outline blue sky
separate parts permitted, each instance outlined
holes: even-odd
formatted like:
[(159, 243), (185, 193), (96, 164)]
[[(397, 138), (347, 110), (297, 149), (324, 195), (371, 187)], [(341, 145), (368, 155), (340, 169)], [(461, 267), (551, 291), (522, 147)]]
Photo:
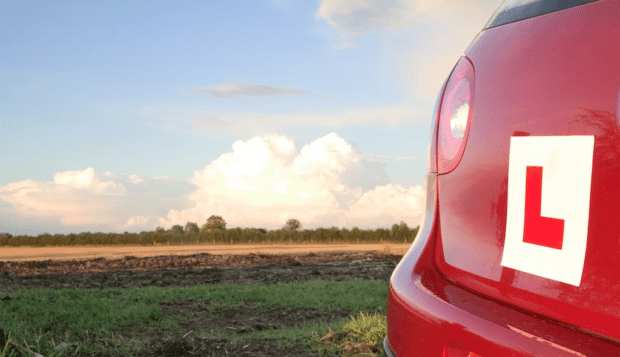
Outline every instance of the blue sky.
[(230, 226), (278, 228), (289, 218), (298, 218), (304, 227), (336, 226), (385, 227), (402, 220), (413, 226), (420, 222), (431, 112), (437, 90), (454, 64), (498, 4), (474, 0), (299, 1), (269, 0), (261, 1), (104, 2), (100, 1), (4, 2), (0, 10), (0, 229), (16, 235), (91, 231), (140, 231), (192, 221), (202, 225), (211, 214), (223, 215)]

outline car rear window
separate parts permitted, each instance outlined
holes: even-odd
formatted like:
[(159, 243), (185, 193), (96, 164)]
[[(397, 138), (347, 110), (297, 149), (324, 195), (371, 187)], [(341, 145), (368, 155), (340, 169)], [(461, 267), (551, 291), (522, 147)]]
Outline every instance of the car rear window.
[(561, 10), (597, 1), (600, 0), (505, 0), (485, 26), (484, 29), (490, 28), (506, 24)]

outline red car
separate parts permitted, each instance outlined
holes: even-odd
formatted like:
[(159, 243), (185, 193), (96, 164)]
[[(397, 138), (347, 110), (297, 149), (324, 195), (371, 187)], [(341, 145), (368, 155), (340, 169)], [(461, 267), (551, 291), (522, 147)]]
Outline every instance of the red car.
[(435, 130), (430, 144), (425, 218), (417, 238), (392, 275), (388, 295), (388, 333), (383, 345), (388, 356), (455, 357), (546, 356), (620, 356), (620, 60), (620, 0), (508, 0), (502, 5), (459, 60), (439, 93), (434, 116)]

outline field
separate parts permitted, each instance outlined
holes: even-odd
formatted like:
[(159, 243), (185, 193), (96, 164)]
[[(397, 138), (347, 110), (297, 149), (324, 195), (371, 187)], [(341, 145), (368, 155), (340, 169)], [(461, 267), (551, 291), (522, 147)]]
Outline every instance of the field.
[(32, 350), (44, 356), (318, 356), (353, 355), (357, 352), (366, 352), (366, 356), (380, 354), (380, 340), (386, 331), (381, 329), (385, 305), (387, 282), (391, 273), (401, 256), (382, 252), (340, 252), (276, 255), (267, 254), (223, 255), (198, 254), (63, 261), (5, 261), (0, 264), (0, 330), (0, 348), (7, 346), (3, 356), (30, 356)]
[(53, 246), (41, 247), (1, 247), (0, 252), (0, 261), (55, 260), (72, 260), (102, 258), (111, 259), (118, 259), (127, 256), (142, 257), (172, 255), (188, 255), (205, 253), (218, 255), (261, 254), (288, 254), (313, 253), (335, 251), (373, 251), (389, 249), (392, 253), (403, 255), (412, 244), (335, 244), (328, 244), (238, 244), (230, 245), (196, 244), (135, 246), (124, 245), (112, 246), (96, 246), (92, 245), (84, 246), (58, 247)]

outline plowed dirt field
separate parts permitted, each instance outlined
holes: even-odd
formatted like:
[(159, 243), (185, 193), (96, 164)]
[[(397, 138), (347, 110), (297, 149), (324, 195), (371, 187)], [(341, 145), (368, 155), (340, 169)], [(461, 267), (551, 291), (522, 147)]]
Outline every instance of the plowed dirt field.
[(110, 259), (102, 258), (75, 260), (15, 261), (0, 261), (0, 291), (6, 292), (27, 289), (98, 288), (113, 287), (154, 286), (188, 286), (200, 284), (219, 284), (236, 283), (240, 284), (288, 282), (319, 279), (328, 280), (375, 279), (387, 279), (401, 256), (373, 251), (367, 252), (346, 251), (300, 254), (277, 254), (217, 255), (206, 254), (157, 256), (141, 258), (130, 256), (119, 259)]
[(255, 245), (222, 245), (200, 244), (190, 244), (173, 246), (169, 245), (141, 246), (78, 246), (56, 247), (0, 247), (0, 261), (14, 261), (65, 260), (102, 258), (113, 259), (128, 256), (140, 257), (170, 255), (185, 255), (205, 253), (221, 255), (242, 254), (290, 254), (347, 251), (383, 251), (388, 250), (392, 253), (403, 255), (412, 244), (303, 244), (279, 245), (275, 244)]

